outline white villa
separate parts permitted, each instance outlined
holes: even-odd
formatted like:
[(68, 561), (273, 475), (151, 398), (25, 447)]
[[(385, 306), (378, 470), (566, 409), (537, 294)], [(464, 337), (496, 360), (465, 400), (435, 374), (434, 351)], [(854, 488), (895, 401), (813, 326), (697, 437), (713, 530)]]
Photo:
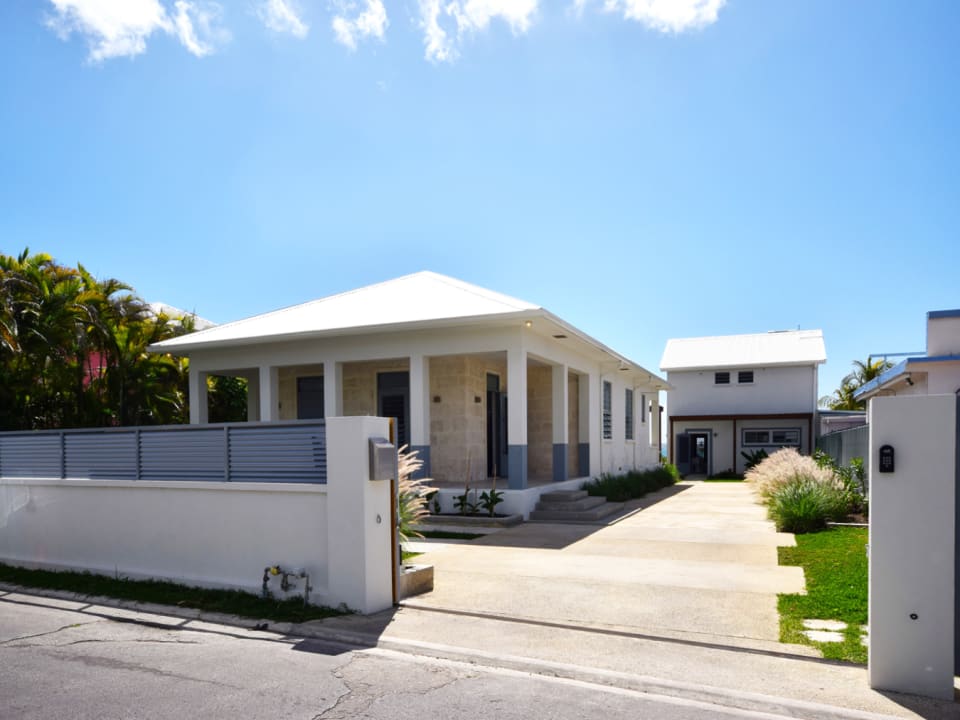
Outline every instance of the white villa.
[(248, 421), (270, 421), (365, 415), (396, 417), (399, 444), (407, 443), (425, 459), (424, 474), (440, 481), (481, 483), (490, 478), (505, 478), (509, 490), (655, 465), (659, 459), (659, 391), (668, 389), (667, 382), (539, 306), (432, 272), (423, 272), (211, 328), (154, 345), (150, 350), (190, 356), (190, 422), (207, 423), (207, 375), (243, 376), (248, 382)]
[(960, 393), (960, 309), (927, 312), (927, 325), (926, 353), (907, 357), (872, 381), (859, 388), (854, 395), (856, 399), (866, 401), (875, 396), (953, 394)]
[(802, 453), (811, 453), (817, 430), (818, 368), (826, 359), (822, 330), (798, 330), (727, 336), (674, 339), (668, 340), (660, 365), (672, 387), (668, 393), (669, 443), (670, 458), (684, 475), (709, 475), (726, 471), (743, 472), (745, 465), (744, 453), (762, 449), (771, 452), (782, 447), (795, 447)]

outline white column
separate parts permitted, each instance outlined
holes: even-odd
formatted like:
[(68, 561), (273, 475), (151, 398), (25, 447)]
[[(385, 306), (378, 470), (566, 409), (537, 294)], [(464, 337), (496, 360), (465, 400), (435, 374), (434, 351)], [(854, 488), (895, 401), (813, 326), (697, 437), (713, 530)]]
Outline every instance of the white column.
[(588, 391), (587, 403), (588, 413), (587, 411), (588, 434), (590, 449), (589, 456), (590, 476), (594, 477), (603, 472), (602, 455), (603, 448), (602, 433), (602, 377), (598, 371), (586, 376)]
[(190, 424), (208, 424), (208, 414), (207, 373), (199, 370), (195, 370), (191, 368), (188, 375), (189, 393)]
[[(871, 631), (868, 658), (869, 681), (872, 688), (930, 696), (950, 700), (954, 698), (955, 559), (958, 420), (958, 399), (953, 395), (878, 397), (869, 402), (869, 492), (870, 524), (868, 611)], [(891, 461), (887, 466), (880, 463), (881, 453)]]
[(331, 360), (323, 362), (324, 370), (324, 410), (325, 418), (338, 417), (343, 416), (342, 407), (342, 363)]
[(553, 453), (553, 481), (558, 482), (568, 479), (569, 473), (567, 465), (569, 428), (568, 367), (564, 365), (554, 365), (552, 369), (552, 431)]
[(430, 442), (429, 391), (429, 359), (421, 355), (411, 355), (409, 359), (410, 405), (410, 447), (420, 447), (429, 446)]
[(507, 349), (508, 460), (508, 486), (512, 489), (522, 489), (527, 488), (527, 352), (519, 341), (516, 346)]
[(260, 366), (259, 371), (260, 421), (271, 422), (279, 419), (279, 379), (278, 368), (274, 366)]

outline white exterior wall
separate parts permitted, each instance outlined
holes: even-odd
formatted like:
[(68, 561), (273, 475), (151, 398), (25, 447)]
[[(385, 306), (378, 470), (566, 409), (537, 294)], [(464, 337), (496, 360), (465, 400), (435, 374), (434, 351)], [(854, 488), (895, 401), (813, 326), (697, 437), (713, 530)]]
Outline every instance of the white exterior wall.
[(953, 394), (960, 390), (960, 362), (955, 362), (951, 363), (926, 363), (927, 375), (926, 389), (929, 394)]
[(960, 317), (946, 317), (942, 318), (927, 318), (927, 356), (951, 355), (960, 355)]
[[(950, 700), (954, 697), (954, 609), (955, 597), (954, 566), (957, 468), (957, 398), (952, 394), (921, 397), (880, 397), (870, 400), (870, 517), (869, 588), (870, 645), (868, 669), (870, 685), (874, 688), (932, 696)], [(879, 473), (879, 448), (885, 444), (895, 448), (895, 472)]]
[[(715, 385), (714, 380), (715, 369), (684, 371), (669, 371), (667, 375), (668, 382), (675, 387), (668, 395), (668, 407), (670, 416), (726, 414), (808, 413), (815, 412), (817, 401), (817, 367), (813, 365), (757, 368), (746, 367), (729, 369), (731, 380), (730, 385)], [(738, 370), (753, 370), (754, 383), (741, 386), (736, 382)]]
[[(618, 474), (633, 469), (646, 469), (659, 464), (658, 446), (659, 424), (655, 412), (653, 418), (647, 413), (645, 422), (641, 422), (641, 396), (646, 394), (648, 400), (652, 399), (656, 408), (658, 404), (658, 394), (646, 386), (634, 386), (632, 377), (622, 377), (623, 373), (614, 371), (601, 375), (601, 381), (609, 381), (612, 385), (612, 439), (602, 440), (601, 451), (601, 472)], [(634, 427), (632, 439), (626, 440), (626, 391), (629, 387), (633, 390)], [(598, 402), (602, 419), (602, 383)]]
[[(259, 594), (265, 566), (303, 567), (311, 575), (311, 602), (335, 606), (342, 603), (363, 613), (375, 612), (392, 606), (392, 595), (389, 482), (368, 482), (368, 437), (387, 435), (389, 422), (380, 418), (336, 418), (327, 420), (328, 456), (328, 485), (242, 483), (0, 479), (0, 558), (6, 562), (36, 567), (85, 569), (113, 576), (166, 579), (194, 586), (238, 588)], [(302, 579), (292, 594), (302, 594)]]

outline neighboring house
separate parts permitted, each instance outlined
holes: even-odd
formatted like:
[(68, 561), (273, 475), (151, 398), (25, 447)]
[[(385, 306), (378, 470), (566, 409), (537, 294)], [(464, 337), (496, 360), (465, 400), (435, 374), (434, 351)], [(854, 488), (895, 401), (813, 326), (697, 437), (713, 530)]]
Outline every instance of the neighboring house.
[(760, 450), (771, 452), (782, 447), (794, 447), (803, 453), (810, 453), (815, 440), (818, 393), (818, 367), (827, 359), (821, 330), (797, 330), (744, 335), (674, 339), (668, 340), (661, 362), (671, 388), (667, 400), (670, 457), (683, 475), (709, 475), (727, 471), (743, 472), (746, 467), (742, 453)]
[[(954, 394), (960, 393), (960, 309), (927, 312), (927, 330), (926, 353), (908, 357), (857, 390), (854, 395), (855, 399), (866, 401), (875, 396)], [(884, 357), (875, 355), (871, 357)]]
[(819, 427), (819, 432), (820, 436), (835, 432), (841, 431), (863, 426), (867, 424), (867, 419), (866, 412), (861, 410), (834, 410), (818, 409)]
[(659, 458), (658, 391), (668, 389), (664, 380), (617, 353), (541, 307), (436, 273), (422, 272), (161, 342), (150, 349), (190, 357), (190, 422), (207, 423), (206, 375), (239, 375), (249, 380), (248, 418), (265, 421), (359, 415), (396, 417), (398, 441), (419, 451), (425, 462), (424, 474), (440, 481), (460, 482), (504, 477), (509, 489), (524, 489), (532, 482), (551, 482), (655, 465)]

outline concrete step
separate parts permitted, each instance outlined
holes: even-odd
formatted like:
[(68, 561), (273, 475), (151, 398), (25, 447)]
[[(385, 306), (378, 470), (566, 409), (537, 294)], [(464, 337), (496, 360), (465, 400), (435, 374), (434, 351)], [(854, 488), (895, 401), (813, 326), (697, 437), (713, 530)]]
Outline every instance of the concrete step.
[(588, 496), (569, 501), (541, 501), (537, 503), (535, 510), (540, 511), (584, 511), (589, 510), (606, 502), (605, 497), (593, 496)]
[(542, 493), (539, 499), (542, 502), (571, 502), (588, 496), (587, 490), (568, 490), (566, 491), (554, 491)]
[(624, 503), (605, 502), (588, 510), (574, 511), (535, 510), (530, 513), (529, 520), (535, 522), (555, 522), (572, 521), (589, 522), (599, 520), (623, 509)]

